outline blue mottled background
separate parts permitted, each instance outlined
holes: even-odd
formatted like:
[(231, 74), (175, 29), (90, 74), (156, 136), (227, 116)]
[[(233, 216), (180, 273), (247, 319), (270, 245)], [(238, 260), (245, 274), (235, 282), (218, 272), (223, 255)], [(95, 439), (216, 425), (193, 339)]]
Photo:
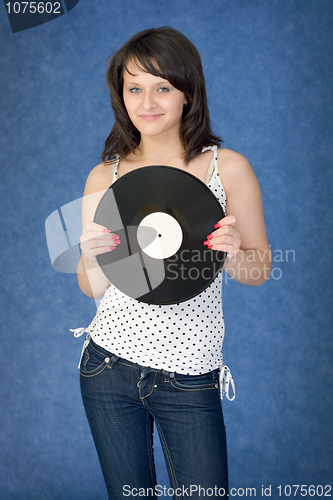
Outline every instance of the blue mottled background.
[[(96, 164), (113, 121), (104, 77), (106, 57), (137, 31), (167, 24), (183, 32), (192, 40), (202, 54), (214, 130), (223, 137), (226, 146), (247, 156), (261, 184), (269, 240), (273, 254), (273, 275), (263, 287), (249, 288), (228, 280), (224, 285), (226, 332), (224, 354), (236, 382), (237, 395), (234, 402), (223, 401), (228, 437), (231, 488), (255, 488), (260, 499), (262, 487), (272, 487), (271, 498), (279, 498), (277, 485), (322, 485), (333, 485), (332, 366), (332, 149), (333, 4), (332, 0), (171, 0), (167, 2), (122, 0), (80, 1), (70, 12), (49, 23), (16, 34), (11, 31), (4, 4), (0, 4), (1, 132), (0, 144), (1, 166), (0, 195), (1, 211), (1, 357), (0, 370), (1, 434), (0, 495), (2, 500), (98, 500), (107, 496), (80, 398), (77, 365), (83, 341), (74, 339), (68, 329), (88, 325), (95, 312), (95, 303), (80, 292), (74, 274), (57, 273), (51, 266), (44, 230), (45, 219), (59, 207), (81, 197), (87, 175)], [(168, 484), (159, 443), (155, 446), (160, 485)]]

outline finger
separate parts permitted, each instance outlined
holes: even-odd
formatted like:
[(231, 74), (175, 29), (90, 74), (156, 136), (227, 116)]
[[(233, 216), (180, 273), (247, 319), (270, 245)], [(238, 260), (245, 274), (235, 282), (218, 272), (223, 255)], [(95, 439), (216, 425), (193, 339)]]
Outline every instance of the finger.
[[(209, 245), (213, 245), (215, 246), (224, 244), (239, 247), (240, 243), (240, 239), (237, 234), (222, 234), (224, 235), (219, 235), (210, 240), (207, 240), (209, 244)], [(204, 244), (208, 246), (206, 242)]]
[(96, 223), (92, 221), (91, 221), (87, 223), (86, 228), (86, 232), (95, 231), (103, 233), (105, 232), (107, 233), (111, 233), (111, 231), (109, 229), (102, 225)]
[(223, 218), (214, 225), (215, 229), (217, 229), (224, 226), (234, 226), (236, 223), (236, 217), (232, 215), (231, 215)]
[(211, 245), (207, 245), (207, 248), (216, 251), (221, 251), (226, 252), (231, 255), (236, 255), (236, 252), (237, 254), (239, 250), (239, 246), (225, 242), (221, 242)]
[(225, 244), (218, 244), (220, 245), (216, 245), (209, 247), (209, 248), (214, 251), (219, 251), (224, 252), (228, 255), (226, 255), (226, 260), (229, 261), (233, 259), (238, 253), (239, 252), (239, 248), (231, 245)]
[(211, 234), (207, 235), (207, 239), (205, 243), (203, 244), (208, 245), (208, 241), (210, 244), (216, 244), (216, 243), (221, 241), (221, 238), (235, 238), (235, 241), (236, 240), (240, 239), (240, 235), (238, 231), (234, 228), (231, 226), (226, 225), (228, 226), (223, 226), (220, 228), (212, 232)]
[(84, 243), (88, 241), (98, 242), (98, 241), (103, 243), (104, 245), (106, 241), (107, 241), (111, 242), (109, 243), (116, 242), (120, 242), (120, 236), (116, 234), (112, 233), (106, 233), (98, 231), (90, 231), (87, 233), (85, 233), (81, 235), (80, 240), (81, 243)]
[(208, 235), (207, 240), (203, 243), (208, 248), (217, 251), (223, 251), (228, 253), (228, 257), (234, 257), (238, 252), (240, 248), (241, 244), (241, 240), (240, 235), (238, 231), (232, 227), (228, 226), (225, 226), (215, 231), (210, 235)]
[(110, 246), (94, 248), (91, 253), (91, 255), (96, 257), (96, 256), (112, 251), (116, 249), (116, 248), (115, 244), (114, 246)]
[(118, 246), (115, 244), (100, 246), (92, 247), (90, 242), (86, 242), (88, 243), (80, 245), (83, 254), (89, 259), (95, 261), (95, 257), (102, 254), (115, 250)]
[(215, 251), (222, 251), (228, 253), (228, 255), (235, 255), (237, 254), (239, 250), (238, 246), (231, 245), (227, 243), (219, 243), (221, 244), (217, 244), (207, 247)]

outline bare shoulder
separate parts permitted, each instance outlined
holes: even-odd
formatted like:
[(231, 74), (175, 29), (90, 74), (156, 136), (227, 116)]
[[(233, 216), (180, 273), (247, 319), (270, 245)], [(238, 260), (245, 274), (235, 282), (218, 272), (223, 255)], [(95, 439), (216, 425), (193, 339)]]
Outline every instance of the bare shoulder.
[(89, 175), (87, 179), (85, 190), (85, 195), (105, 190), (112, 184), (113, 179), (113, 175), (112, 162), (103, 162), (93, 168)]
[(86, 224), (94, 219), (94, 215), (98, 204), (102, 196), (112, 183), (113, 177), (111, 162), (106, 162), (98, 165), (91, 171), (87, 179), (83, 198), (82, 207), (83, 233), (85, 230)]
[(242, 155), (234, 151), (227, 149), (220, 149), (218, 156), (218, 162), (220, 175), (224, 186), (227, 192), (233, 191), (236, 186), (239, 191), (243, 188), (252, 186), (254, 187), (258, 186), (258, 182), (249, 161)]
[(219, 169), (221, 173), (229, 175), (233, 175), (237, 176), (249, 172), (247, 173), (253, 172), (250, 164), (248, 160), (241, 154), (229, 149), (221, 149), (218, 154), (218, 159)]

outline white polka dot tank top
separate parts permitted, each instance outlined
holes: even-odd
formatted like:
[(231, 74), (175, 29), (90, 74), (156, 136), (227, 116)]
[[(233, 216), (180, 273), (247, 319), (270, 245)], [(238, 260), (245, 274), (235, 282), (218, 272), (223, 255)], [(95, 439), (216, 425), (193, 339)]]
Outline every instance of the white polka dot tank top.
[[(110, 352), (140, 365), (190, 375), (202, 374), (222, 366), (222, 347), (224, 335), (224, 324), (222, 308), (222, 270), (216, 278), (203, 292), (191, 299), (179, 304), (169, 305), (153, 305), (144, 303), (129, 297), (110, 284), (106, 290), (98, 308), (95, 318), (87, 329), (94, 342)], [(204, 148), (214, 151), (207, 175), (206, 183), (218, 200), (225, 212), (226, 210), (226, 195), (219, 175), (217, 157), (218, 147)], [(117, 179), (117, 165), (113, 179)]]

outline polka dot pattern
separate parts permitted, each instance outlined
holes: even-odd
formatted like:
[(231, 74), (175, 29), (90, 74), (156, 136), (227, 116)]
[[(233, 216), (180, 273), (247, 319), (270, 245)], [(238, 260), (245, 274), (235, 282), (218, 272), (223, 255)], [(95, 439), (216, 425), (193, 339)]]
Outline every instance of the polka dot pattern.
[[(111, 284), (107, 289), (101, 302), (94, 319), (88, 329), (94, 341), (105, 349), (121, 357), (142, 365), (190, 375), (201, 374), (221, 366), (222, 362), (222, 347), (224, 335), (224, 323), (222, 309), (222, 272), (220, 272), (210, 286), (194, 298), (179, 304), (167, 305), (154, 305), (141, 302), (131, 298), (121, 292)], [(226, 206), (226, 198), (217, 167), (217, 148), (212, 148), (214, 152), (212, 160), (214, 167), (213, 173), (208, 185), (219, 201), (225, 212)], [(117, 179), (115, 170), (114, 178)]]

